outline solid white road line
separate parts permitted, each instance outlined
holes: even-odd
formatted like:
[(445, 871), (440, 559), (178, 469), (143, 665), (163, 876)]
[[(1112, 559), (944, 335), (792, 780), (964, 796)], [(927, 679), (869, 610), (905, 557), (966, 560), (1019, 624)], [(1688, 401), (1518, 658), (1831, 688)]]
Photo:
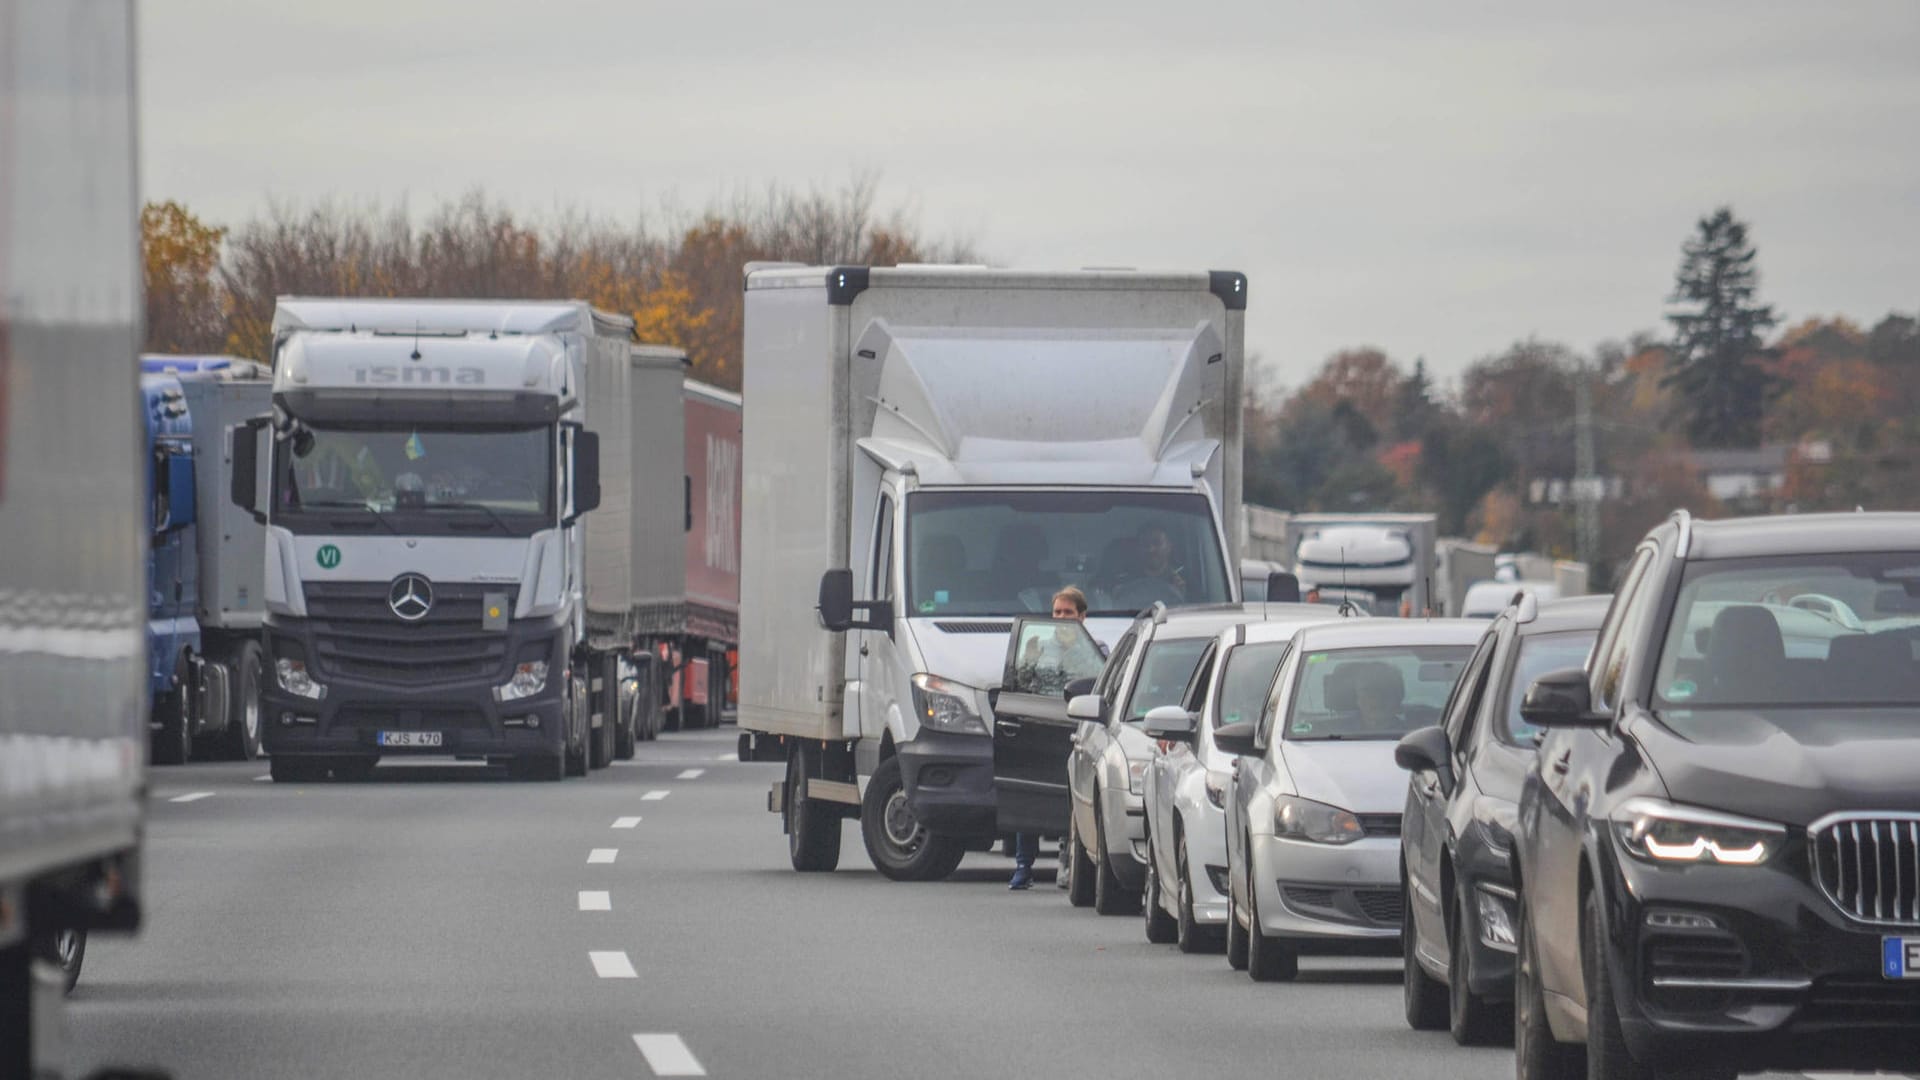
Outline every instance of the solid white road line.
[(578, 906), (580, 911), (611, 911), (610, 893), (606, 891), (579, 891), (578, 896)]
[(593, 951), (588, 955), (599, 978), (637, 978), (637, 973), (625, 951)]
[(588, 864), (610, 864), (615, 862), (619, 849), (609, 848), (597, 848), (591, 850), (587, 859)]
[(706, 1076), (706, 1072), (680, 1037), (672, 1033), (658, 1034), (633, 1034), (633, 1039), (654, 1075), (662, 1077), (675, 1076)]
[(638, 816), (628, 816), (615, 819), (610, 828), (619, 829), (632, 829), (637, 827), (641, 823), (642, 818)]
[(168, 800), (173, 803), (190, 803), (211, 797), (216, 793), (206, 791), (179, 795)]
[(650, 790), (642, 796), (642, 801), (659, 801), (665, 799), (671, 793), (667, 790)]
[(704, 774), (705, 770), (700, 768), (689, 768), (679, 773), (676, 778), (678, 779), (687, 780), (697, 779)]

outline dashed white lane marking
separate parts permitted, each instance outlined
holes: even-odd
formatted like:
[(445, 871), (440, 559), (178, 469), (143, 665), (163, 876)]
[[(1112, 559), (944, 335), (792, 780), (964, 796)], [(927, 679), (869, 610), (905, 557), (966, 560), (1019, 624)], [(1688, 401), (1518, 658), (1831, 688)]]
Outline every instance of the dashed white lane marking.
[(689, 768), (679, 773), (676, 778), (678, 779), (687, 780), (697, 779), (704, 774), (705, 770), (700, 768)]
[(724, 762), (730, 762), (739, 761), (737, 752), (720, 755), (716, 760)]
[(678, 1034), (665, 1033), (661, 1034), (633, 1034), (633, 1040), (645, 1058), (648, 1066), (655, 1076), (706, 1076), (706, 1072)]
[(667, 790), (650, 790), (641, 797), (643, 801), (659, 801), (665, 799), (671, 793)]
[(602, 979), (619, 978), (637, 978), (637, 972), (625, 951), (593, 951), (589, 955), (597, 975)]
[(254, 782), (271, 782), (272, 778), (271, 774), (264, 774), (253, 778)]
[(606, 891), (579, 891), (578, 896), (578, 910), (583, 911), (611, 911), (610, 893)]
[(173, 803), (190, 803), (211, 797), (216, 793), (213, 792), (195, 792), (174, 797), (168, 800)]
[(632, 829), (637, 827), (641, 823), (642, 818), (638, 816), (626, 816), (615, 819), (612, 823), (611, 828), (616, 829)]
[(609, 848), (597, 848), (591, 850), (587, 859), (587, 864), (610, 864), (615, 862), (619, 849)]

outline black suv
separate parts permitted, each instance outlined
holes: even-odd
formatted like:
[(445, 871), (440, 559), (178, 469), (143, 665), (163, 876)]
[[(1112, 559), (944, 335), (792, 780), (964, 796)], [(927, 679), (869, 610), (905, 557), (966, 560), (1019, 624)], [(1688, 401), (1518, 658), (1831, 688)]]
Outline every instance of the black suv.
[(1584, 668), (1545, 675), (1527, 691), (1522, 716), (1547, 731), (1521, 793), (1515, 849), (1519, 890), (1515, 1023), (1520, 1077), (1729, 1076), (1754, 1069), (1912, 1069), (1920, 1065), (1920, 542), (1920, 514), (1852, 514), (1699, 522), (1679, 513), (1640, 544)]

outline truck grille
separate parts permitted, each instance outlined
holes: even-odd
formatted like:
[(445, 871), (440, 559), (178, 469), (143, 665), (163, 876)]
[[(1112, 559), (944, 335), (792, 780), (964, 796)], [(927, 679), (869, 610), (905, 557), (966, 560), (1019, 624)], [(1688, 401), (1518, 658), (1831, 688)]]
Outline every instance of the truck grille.
[(305, 595), (314, 633), (316, 663), (323, 678), (330, 676), (407, 686), (478, 679), (503, 672), (506, 663), (507, 635), (482, 630), (484, 594), (504, 592), (510, 611), (518, 589), (470, 584), (435, 584), (433, 604), (426, 616), (412, 623), (398, 618), (388, 605), (388, 583), (306, 583)]
[(1891, 925), (1920, 925), (1920, 815), (1906, 814), (1837, 816), (1817, 823), (1809, 830), (1809, 846), (1815, 879), (1829, 900), (1845, 913), (1862, 922)]
[(1012, 631), (1012, 622), (982, 622), (936, 621), (934, 625), (944, 633), (955, 634), (1003, 635)]

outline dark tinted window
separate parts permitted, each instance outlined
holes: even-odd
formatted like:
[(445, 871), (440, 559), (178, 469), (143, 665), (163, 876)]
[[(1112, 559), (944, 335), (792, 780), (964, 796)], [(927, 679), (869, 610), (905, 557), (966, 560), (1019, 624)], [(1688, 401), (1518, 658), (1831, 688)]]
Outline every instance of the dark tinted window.
[(1552, 672), (1583, 666), (1597, 634), (1593, 631), (1568, 631), (1557, 633), (1536, 635), (1522, 639), (1519, 656), (1507, 685), (1503, 710), (1506, 723), (1495, 730), (1505, 741), (1524, 746), (1532, 745), (1540, 731), (1521, 719), (1520, 707), (1527, 689), (1535, 679)]
[(1266, 703), (1275, 678), (1275, 673), (1288, 647), (1286, 641), (1243, 645), (1233, 650), (1228, 656), (1219, 691), (1218, 724), (1222, 726), (1256, 720)]
[(1129, 722), (1140, 721), (1152, 708), (1179, 704), (1202, 653), (1213, 639), (1194, 638), (1151, 642), (1146, 647), (1128, 706), (1122, 718)]

